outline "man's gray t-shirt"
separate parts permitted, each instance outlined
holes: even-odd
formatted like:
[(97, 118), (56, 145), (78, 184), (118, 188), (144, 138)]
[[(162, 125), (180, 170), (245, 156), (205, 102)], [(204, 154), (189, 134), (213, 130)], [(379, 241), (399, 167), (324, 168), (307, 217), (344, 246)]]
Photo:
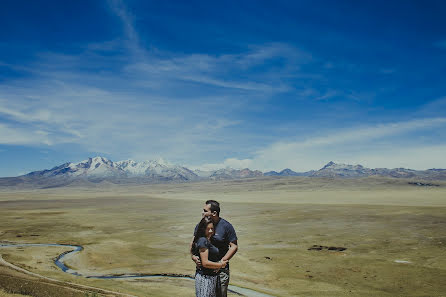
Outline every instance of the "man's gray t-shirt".
[[(229, 243), (237, 240), (236, 232), (231, 224), (227, 221), (222, 218), (220, 218), (219, 222), (214, 226), (215, 232), (211, 238), (211, 242), (219, 251), (219, 256), (218, 260), (224, 257), (229, 249)], [(195, 236), (197, 230), (198, 224), (195, 228), (194, 235)]]

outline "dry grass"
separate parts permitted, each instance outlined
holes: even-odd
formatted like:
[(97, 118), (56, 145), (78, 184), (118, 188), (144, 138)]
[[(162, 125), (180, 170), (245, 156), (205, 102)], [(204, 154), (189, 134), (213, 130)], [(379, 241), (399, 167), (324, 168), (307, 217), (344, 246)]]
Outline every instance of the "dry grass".
[[(218, 200), (222, 203), (222, 216), (234, 225), (238, 233), (240, 250), (231, 262), (231, 283), (279, 296), (441, 296), (446, 290), (446, 187), (418, 187), (407, 184), (407, 180), (376, 178), (348, 180), (297, 178), (264, 178), (240, 181), (140, 186), (105, 186), (93, 188), (71, 188), (7, 192), (0, 192), (0, 240), (27, 243), (66, 243), (83, 245), (86, 249), (66, 263), (85, 274), (150, 273), (170, 273), (193, 274), (194, 268), (187, 251), (193, 228), (199, 219), (203, 201), (210, 198)], [(142, 296), (194, 296), (193, 281), (169, 279), (147, 279), (138, 281), (85, 279), (65, 274), (53, 266), (52, 261), (61, 248), (35, 248), (0, 250), (5, 259), (29, 270), (54, 278)], [(313, 245), (346, 247), (344, 252), (307, 250)], [(403, 260), (411, 263), (396, 263), (395, 260)]]
[(16, 294), (12, 294), (8, 293), (1, 289), (0, 290), (0, 297), (22, 297), (27, 295)]

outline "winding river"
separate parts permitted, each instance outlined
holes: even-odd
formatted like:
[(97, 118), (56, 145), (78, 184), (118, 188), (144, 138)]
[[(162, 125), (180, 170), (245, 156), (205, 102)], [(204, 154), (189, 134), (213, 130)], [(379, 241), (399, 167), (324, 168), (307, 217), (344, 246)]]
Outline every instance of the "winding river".
[[(162, 273), (156, 274), (131, 274), (109, 275), (99, 275), (91, 276), (85, 275), (79, 272), (69, 268), (64, 264), (64, 260), (65, 261), (83, 250), (82, 246), (62, 244), (0, 244), (0, 248), (25, 247), (40, 247), (44, 246), (49, 247), (63, 247), (73, 249), (59, 255), (54, 261), (55, 265), (61, 269), (62, 271), (76, 276), (88, 278), (107, 279), (127, 279), (150, 278), (178, 278), (182, 279), (195, 280), (192, 276), (187, 275), (175, 274), (166, 274)], [(236, 294), (241, 296), (254, 297), (273, 297), (273, 296), (245, 288), (239, 287), (233, 285), (229, 285), (228, 291)]]

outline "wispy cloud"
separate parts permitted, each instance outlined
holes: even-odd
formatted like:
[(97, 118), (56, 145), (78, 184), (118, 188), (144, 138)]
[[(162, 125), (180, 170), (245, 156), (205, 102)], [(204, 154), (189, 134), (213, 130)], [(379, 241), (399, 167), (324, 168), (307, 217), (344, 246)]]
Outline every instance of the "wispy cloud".
[(49, 121), (50, 119), (50, 114), (48, 110), (41, 109), (39, 110), (34, 110), (29, 113), (26, 113), (19, 110), (15, 110), (5, 106), (6, 105), (0, 105), (0, 114), (3, 114), (4, 116), (20, 122), (32, 122)]
[[(425, 169), (435, 167), (446, 167), (446, 162), (442, 156), (446, 147), (446, 143), (429, 143), (425, 138), (426, 144), (420, 143), (416, 140), (408, 144), (407, 140), (401, 140), (402, 136), (410, 135), (416, 139), (416, 132), (442, 129), (446, 129), (446, 118), (428, 118), (401, 122), (397, 122), (368, 126), (328, 131), (322, 136), (312, 137), (299, 141), (277, 142), (253, 153), (253, 157), (241, 160), (230, 158), (219, 164), (206, 164), (201, 168), (213, 168), (232, 165), (241, 168), (247, 166), (265, 171), (270, 170), (280, 170), (286, 168), (302, 171), (317, 169), (332, 160), (346, 163), (361, 164), (372, 167), (408, 167), (418, 169)], [(418, 152), (420, 155), (421, 159), (417, 159)], [(433, 155), (426, 157), (428, 153)]]
[[(225, 144), (229, 136), (225, 130), (229, 127), (239, 125), (242, 121), (231, 117), (231, 109), (235, 106), (241, 108), (243, 104), (233, 105), (227, 104), (228, 98), (206, 97), (203, 104), (199, 104), (200, 98), (195, 98), (196, 102), (165, 96), (147, 95), (144, 91), (136, 90), (115, 92), (109, 90), (91, 87), (68, 80), (62, 82), (43, 79), (36, 79), (27, 81), (18, 81), (16, 86), (11, 86), (0, 91), (0, 118), (8, 119), (11, 124), (2, 126), (0, 144), (41, 145), (45, 146), (71, 143), (79, 145), (88, 151), (102, 152), (126, 158), (131, 157), (145, 159), (163, 155), (169, 159), (178, 160), (187, 159), (188, 155), (194, 154), (197, 159), (202, 152), (228, 149), (229, 143)], [(114, 77), (109, 77), (110, 85), (118, 85), (122, 82)]]
[[(290, 91), (293, 85), (281, 79), (281, 74), (292, 74), (303, 64), (311, 62), (312, 56), (287, 44), (275, 43), (252, 46), (238, 53), (213, 55), (198, 53), (189, 55), (147, 50), (140, 46), (139, 37), (134, 25), (134, 19), (122, 1), (109, 1), (110, 8), (122, 22), (128, 51), (123, 52), (119, 42), (113, 41), (87, 45), (80, 54), (72, 55), (47, 52), (38, 54), (39, 59), (25, 66), (9, 65), (29, 75), (25, 78), (10, 81), (0, 92), (0, 117), (10, 122), (4, 129), (7, 135), (13, 133), (17, 136), (0, 138), (0, 144), (17, 144), (51, 146), (72, 143), (88, 151), (103, 152), (117, 157), (145, 159), (160, 156), (176, 161), (197, 161), (201, 159), (211, 159), (217, 155), (236, 151), (247, 153), (253, 144), (245, 133), (236, 131), (236, 127), (243, 125), (244, 119), (236, 114), (248, 111), (261, 98), (269, 99), (277, 93)], [(280, 67), (267, 65), (270, 60), (284, 60)], [(261, 66), (265, 68), (262, 72), (250, 72), (251, 68)], [(234, 141), (240, 141), (236, 150), (233, 145)], [(118, 55), (109, 55), (116, 50)], [(203, 85), (209, 88), (203, 92)]]
[[(397, 65), (377, 65), (366, 67), (363, 59), (356, 60), (344, 57), (339, 59), (332, 58), (338, 53), (326, 53), (328, 59), (312, 54), (308, 47), (282, 42), (267, 42), (264, 38), (253, 44), (238, 44), (229, 51), (207, 51), (203, 48), (186, 51), (171, 49), (157, 49), (141, 35), (138, 25), (144, 23), (129, 7), (134, 4), (118, 0), (108, 0), (108, 9), (120, 23), (115, 35), (108, 41), (77, 44), (77, 48), (64, 52), (32, 51), (33, 61), (24, 63), (0, 62), (0, 66), (15, 74), (0, 81), (0, 144), (29, 146), (53, 149), (72, 146), (87, 152), (105, 153), (116, 159), (126, 158), (145, 159), (164, 157), (172, 161), (212, 168), (230, 166), (240, 168), (247, 167), (264, 170), (290, 168), (297, 170), (312, 169), (330, 160), (358, 162), (365, 160), (367, 155), (375, 156), (373, 160), (396, 160), (398, 152), (404, 152), (398, 156), (412, 156), (417, 152), (438, 152), (442, 146), (440, 132), (446, 125), (445, 118), (441, 113), (445, 100), (441, 98), (421, 108), (417, 120), (401, 121), (397, 115), (392, 123), (376, 124), (380, 117), (370, 119), (351, 116), (356, 107), (374, 109), (377, 105), (373, 101), (377, 96), (374, 86), (382, 86), (380, 78), (369, 84), (368, 78), (377, 76), (395, 79), (399, 73)], [(351, 54), (368, 50), (369, 43), (360, 45), (356, 40), (349, 43)], [(319, 126), (317, 120), (309, 124), (298, 116), (312, 113), (326, 123)], [(419, 141), (409, 141), (421, 131), (427, 131), (422, 148)], [(355, 128), (342, 128), (344, 117), (349, 117)], [(345, 44), (344, 35), (335, 44)], [(442, 47), (443, 41), (436, 45)]]
[(19, 145), (30, 145), (39, 144), (52, 145), (51, 141), (48, 136), (48, 132), (41, 130), (33, 130), (11, 126), (4, 124), (0, 123), (0, 144)]
[[(288, 91), (292, 89), (291, 85), (281, 79), (282, 75), (286, 77), (290, 71), (289, 67), (295, 67), (291, 70), (295, 72), (300, 63), (307, 63), (309, 58), (307, 54), (284, 44), (275, 43), (265, 45), (261, 47), (257, 46), (250, 50), (237, 54), (226, 54), (215, 56), (204, 54), (195, 54), (162, 58), (156, 55), (146, 54), (147, 62), (131, 64), (125, 68), (128, 73), (137, 73), (141, 78), (145, 77), (149, 81), (181, 80), (232, 89), (272, 93)], [(266, 70), (262, 72), (252, 72), (253, 67), (264, 65), (269, 60), (275, 59), (285, 59), (284, 66), (279, 69)], [(274, 71), (275, 76), (272, 76), (270, 71)]]
[(125, 30), (125, 34), (128, 39), (137, 43), (139, 39), (138, 35), (134, 27), (134, 22), (133, 18), (126, 7), (125, 6), (124, 2), (120, 0), (108, 0), (108, 2), (111, 8), (114, 12), (121, 20), (124, 26)]
[(446, 125), (446, 118), (434, 118), (432, 119), (420, 119), (408, 121), (382, 124), (370, 127), (362, 127), (350, 129), (338, 130), (328, 135), (321, 137), (315, 137), (299, 142), (283, 143), (277, 144), (280, 146), (292, 148), (302, 148), (318, 146), (326, 146), (341, 143), (356, 142), (365, 140), (370, 141), (376, 139), (409, 132), (414, 130), (425, 129)]
[(421, 107), (419, 111), (423, 115), (432, 117), (433, 116), (437, 116), (444, 115), (446, 111), (446, 95), (442, 97), (438, 98), (429, 102), (428, 102)]
[(446, 144), (438, 145), (427, 145), (420, 143), (412, 146), (390, 146), (386, 149), (370, 151), (359, 154), (350, 159), (346, 159), (347, 162), (353, 162), (360, 163), (363, 165), (374, 168), (407, 168), (420, 170), (424, 170), (434, 168), (446, 168), (446, 163), (444, 160), (444, 154), (446, 151)]
[[(134, 16), (130, 13), (125, 4), (122, 0), (108, 0), (107, 2), (111, 10), (118, 16), (122, 23), (125, 39), (125, 43), (130, 52), (139, 59), (144, 58), (145, 53), (144, 49), (140, 46), (140, 38), (135, 27), (135, 20)], [(106, 46), (115, 45), (109, 42), (107, 42), (99, 48), (103, 48)]]

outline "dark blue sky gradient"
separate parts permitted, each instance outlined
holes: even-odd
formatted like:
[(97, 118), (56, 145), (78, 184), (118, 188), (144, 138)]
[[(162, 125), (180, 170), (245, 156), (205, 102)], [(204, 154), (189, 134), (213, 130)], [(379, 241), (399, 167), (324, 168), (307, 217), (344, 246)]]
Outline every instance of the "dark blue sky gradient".
[[(9, 165), (0, 171), (0, 175), (14, 175), (39, 168), (51, 167), (63, 161), (78, 161), (93, 154), (100, 154), (114, 159), (162, 157), (186, 165), (216, 164), (235, 166), (226, 159), (236, 158), (241, 164), (264, 170), (291, 167), (295, 170), (316, 169), (326, 161), (363, 162), (370, 166), (382, 166), (400, 148), (407, 151), (407, 156), (440, 150), (446, 144), (443, 120), (446, 115), (446, 22), (446, 1), (224, 1), (10, 1), (3, 1), (0, 13), (0, 134), (0, 161)], [(390, 166), (434, 167), (435, 162), (427, 159), (414, 163), (400, 153), (401, 159)], [(344, 135), (357, 133), (357, 143)], [(372, 133), (370, 138), (360, 136), (359, 132)], [(347, 139), (341, 141), (332, 135)]]

